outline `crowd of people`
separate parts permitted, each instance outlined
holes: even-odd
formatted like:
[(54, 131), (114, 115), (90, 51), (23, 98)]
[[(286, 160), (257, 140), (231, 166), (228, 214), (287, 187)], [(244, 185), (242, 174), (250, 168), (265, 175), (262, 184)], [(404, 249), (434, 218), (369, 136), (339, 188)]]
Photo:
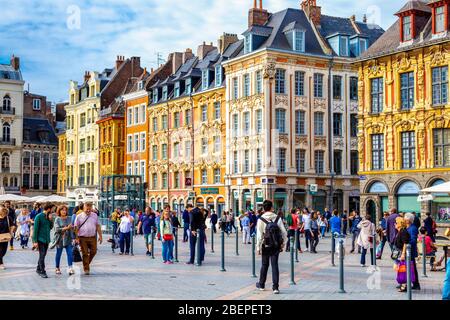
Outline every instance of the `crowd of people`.
[[(154, 251), (153, 245), (155, 240), (162, 242), (162, 263), (167, 264), (174, 264), (174, 243), (179, 229), (183, 231), (182, 242), (189, 243), (190, 255), (186, 264), (202, 263), (205, 259), (206, 230), (209, 226), (214, 234), (218, 232), (217, 227), (229, 236), (234, 232), (241, 231), (243, 244), (248, 245), (255, 239), (257, 253), (261, 255), (262, 263), (259, 280), (256, 286), (260, 290), (264, 290), (268, 269), (271, 264), (273, 284), (272, 289), (275, 294), (279, 293), (279, 275), (278, 260), (280, 252), (295, 250), (299, 253), (303, 253), (301, 239), (304, 239), (305, 251), (317, 255), (320, 239), (330, 236), (333, 242), (339, 236), (347, 235), (351, 241), (351, 253), (359, 253), (361, 268), (366, 266), (366, 256), (370, 252), (370, 264), (374, 265), (374, 259), (382, 259), (387, 243), (400, 278), (404, 270), (408, 244), (411, 249), (412, 290), (421, 290), (416, 259), (425, 241), (426, 255), (430, 261), (431, 271), (442, 265), (445, 255), (438, 259), (436, 242), (437, 226), (430, 214), (422, 221), (416, 213), (401, 213), (394, 209), (384, 213), (381, 221), (372, 221), (370, 214), (363, 217), (356, 211), (340, 213), (336, 210), (331, 211), (326, 208), (323, 212), (306, 208), (297, 208), (290, 210), (287, 214), (282, 210), (275, 211), (271, 201), (266, 200), (258, 211), (248, 210), (236, 214), (231, 210), (224, 212), (220, 217), (213, 211), (188, 204), (181, 215), (182, 225), (177, 214), (168, 204), (160, 211), (147, 207), (144, 211), (115, 209), (109, 217), (112, 233), (110, 241), (113, 250), (120, 249), (119, 255), (129, 255), (134, 234), (142, 234), (145, 242), (146, 255), (151, 256)], [(32, 250), (38, 251), (38, 259), (36, 271), (42, 278), (47, 278), (45, 259), (49, 248), (56, 250), (55, 261), (55, 274), (61, 275), (61, 258), (65, 251), (67, 257), (68, 275), (74, 275), (73, 263), (78, 253), (82, 262), (84, 274), (89, 276), (91, 263), (97, 252), (97, 243), (102, 243), (102, 231), (98, 212), (90, 202), (82, 203), (75, 207), (70, 217), (67, 205), (35, 204), (32, 210), (12, 208), (10, 201), (0, 205), (0, 270), (5, 269), (3, 258), (9, 248), (14, 251), (14, 240), (18, 241), (24, 251), (32, 242)], [(448, 265), (444, 293), (448, 298), (449, 292)], [(398, 292), (406, 292), (406, 283), (399, 280)]]

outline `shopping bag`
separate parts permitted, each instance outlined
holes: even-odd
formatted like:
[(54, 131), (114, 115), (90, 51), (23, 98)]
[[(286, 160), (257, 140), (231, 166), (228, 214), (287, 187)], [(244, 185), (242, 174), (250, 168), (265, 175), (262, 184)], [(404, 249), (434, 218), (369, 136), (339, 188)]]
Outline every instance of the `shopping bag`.
[(78, 263), (76, 262), (81, 262), (82, 260), (82, 259), (78, 245), (75, 245), (73, 249), (73, 262)]
[[(400, 261), (398, 265), (397, 276), (397, 282), (400, 284), (406, 284), (407, 282), (407, 266), (405, 261)], [(411, 273), (411, 283), (413, 283), (416, 281), (415, 276), (414, 268), (414, 264), (415, 263), (411, 262), (410, 275)]]

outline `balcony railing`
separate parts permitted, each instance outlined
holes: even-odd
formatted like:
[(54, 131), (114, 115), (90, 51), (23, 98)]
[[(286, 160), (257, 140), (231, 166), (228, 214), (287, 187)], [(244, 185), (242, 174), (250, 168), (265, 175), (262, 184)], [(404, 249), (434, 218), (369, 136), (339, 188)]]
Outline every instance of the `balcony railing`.
[(1, 108), (0, 109), (0, 114), (14, 115), (16, 114), (16, 110), (15, 108), (11, 108), (8, 110)]
[(15, 146), (16, 144), (16, 140), (14, 137), (13, 139), (5, 140), (6, 139), (1, 139), (0, 141), (0, 145), (4, 145)]

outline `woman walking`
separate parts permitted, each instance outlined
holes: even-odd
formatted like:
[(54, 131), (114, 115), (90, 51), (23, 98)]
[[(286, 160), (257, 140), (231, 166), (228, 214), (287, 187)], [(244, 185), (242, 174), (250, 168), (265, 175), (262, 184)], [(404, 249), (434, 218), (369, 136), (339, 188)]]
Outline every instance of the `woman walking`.
[[(406, 259), (406, 252), (407, 246), (410, 242), (411, 238), (409, 232), (408, 232), (406, 223), (405, 219), (401, 217), (397, 217), (395, 220), (395, 227), (398, 232), (397, 235), (394, 240), (394, 244), (395, 248), (399, 251), (399, 255), (398, 259), (401, 261), (405, 261)], [(407, 290), (407, 284), (405, 283), (406, 284), (401, 284), (398, 286), (399, 290), (399, 292), (406, 292)]]
[(8, 211), (5, 207), (1, 207), (0, 210), (0, 270), (4, 270), (5, 268), (4, 264), (3, 259), (7, 251), (8, 245), (9, 242), (12, 237), (15, 228), (12, 220), (8, 215)]
[(326, 215), (320, 215), (320, 217), (318, 223), (320, 230), (321, 237), (324, 238), (325, 236), (326, 231), (328, 226), (328, 222), (325, 216)]
[(319, 231), (318, 216), (318, 212), (314, 212), (311, 214), (311, 218), (309, 224), (311, 236), (311, 245), (310, 249), (311, 253), (317, 253), (316, 248), (319, 242)]
[(165, 211), (162, 216), (160, 223), (160, 227), (162, 240), (162, 248), (163, 264), (173, 264), (173, 250), (174, 242), (173, 229), (170, 214), (168, 211)]
[(131, 230), (133, 226), (134, 218), (130, 215), (130, 211), (126, 210), (121, 218), (120, 224), (118, 228), (119, 228), (120, 236), (119, 240), (120, 248), (120, 253), (118, 254), (123, 255), (125, 252), (125, 255), (129, 255), (130, 250), (131, 238)]
[(28, 209), (24, 208), (18, 216), (17, 219), (17, 223), (20, 227), (20, 233), (19, 231), (20, 239), (20, 244), (22, 248), (23, 249), (28, 248), (28, 242), (30, 235), (30, 226), (31, 222), (30, 215)]
[(74, 274), (73, 265), (73, 241), (75, 237), (72, 224), (71, 219), (68, 215), (68, 209), (65, 205), (57, 208), (56, 215), (57, 216), (54, 223), (55, 239), (56, 239), (55, 244), (56, 251), (55, 262), (56, 268), (55, 272), (57, 275), (61, 275), (60, 264), (61, 258), (64, 249), (66, 251), (69, 276)]
[(367, 250), (370, 249), (371, 259), (371, 265), (373, 265), (373, 254), (374, 256), (373, 244), (375, 231), (375, 227), (371, 220), (370, 214), (365, 216), (365, 217), (357, 226), (360, 230), (358, 237), (357, 244), (361, 249), (361, 257), (360, 261), (361, 267), (366, 267), (366, 258)]

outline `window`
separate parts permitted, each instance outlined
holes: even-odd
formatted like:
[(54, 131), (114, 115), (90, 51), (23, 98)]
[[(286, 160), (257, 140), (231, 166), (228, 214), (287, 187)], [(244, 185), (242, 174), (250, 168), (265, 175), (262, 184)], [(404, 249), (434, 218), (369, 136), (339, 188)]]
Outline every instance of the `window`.
[(277, 69), (276, 71), (275, 78), (275, 93), (278, 94), (285, 94), (285, 70), (281, 69)]
[(80, 153), (84, 153), (86, 149), (85, 148), (86, 144), (86, 140), (84, 139), (80, 139)]
[(350, 77), (350, 99), (354, 101), (358, 100), (358, 78), (356, 77)]
[(249, 173), (250, 169), (250, 165), (249, 150), (245, 150), (244, 153), (244, 173)]
[(152, 120), (153, 126), (153, 130), (154, 132), (158, 131), (158, 120), (155, 116)]
[(372, 135), (372, 169), (375, 170), (380, 170), (384, 169), (384, 136), (381, 134), (376, 134)]
[(43, 167), (44, 167), (48, 168), (49, 166), (49, 155), (48, 153), (44, 153), (43, 156)]
[(371, 112), (375, 114), (381, 113), (383, 110), (383, 90), (384, 92), (383, 83), (383, 78), (376, 78), (371, 80)]
[(80, 116), (80, 128), (84, 127), (86, 124), (86, 114), (84, 113), (83, 112)]
[(191, 123), (191, 110), (186, 110), (185, 113), (185, 124), (189, 126)]
[(223, 66), (219, 65), (215, 67), (215, 83), (216, 87), (218, 87), (222, 85), (222, 67)]
[(333, 99), (337, 100), (341, 100), (342, 98), (342, 77), (337, 75), (334, 75), (333, 78)]
[(202, 88), (203, 90), (207, 90), (209, 87), (209, 70), (205, 69), (207, 70), (202, 70)]
[(176, 82), (174, 88), (174, 97), (176, 98), (180, 96), (180, 82)]
[(351, 137), (357, 137), (358, 133), (358, 115), (356, 114), (351, 114), (350, 117), (350, 131)]
[(206, 122), (207, 120), (207, 107), (208, 106), (205, 105), (201, 106), (201, 120), (202, 122)]
[(191, 141), (185, 141), (185, 159), (189, 159), (191, 156)]
[(173, 153), (173, 157), (174, 159), (178, 159), (180, 154), (180, 146), (178, 142), (176, 142), (175, 144), (174, 142)]
[(139, 134), (135, 134), (134, 137), (134, 152), (139, 152)]
[(447, 66), (443, 67), (437, 67), (432, 69), (432, 90), (433, 104), (434, 106), (439, 105), (444, 105), (448, 103), (448, 67)]
[(262, 168), (262, 163), (261, 150), (259, 147), (256, 151), (256, 172), (261, 172)]
[(214, 152), (216, 153), (220, 152), (221, 142), (221, 137), (219, 136), (215, 136), (214, 139)]
[(221, 172), (220, 168), (215, 168), (214, 171), (214, 183), (216, 184), (220, 184), (221, 182)]
[(3, 110), (6, 111), (11, 111), (11, 99), (9, 95), (5, 95), (3, 99)]
[(235, 151), (233, 153), (233, 173), (236, 174), (238, 173), (238, 153), (239, 152)]
[(261, 94), (262, 92), (262, 73), (261, 71), (257, 71), (256, 74), (256, 94)]
[(324, 126), (323, 122), (324, 114), (321, 112), (315, 112), (314, 115), (314, 135), (317, 136), (323, 136), (324, 134)]
[(238, 99), (238, 78), (233, 78), (233, 100), (234, 100)]
[(244, 47), (244, 54), (250, 53), (252, 50), (252, 34), (247, 34), (246, 36), (245, 34)]
[(207, 170), (206, 169), (202, 169), (201, 172), (201, 180), (202, 184), (207, 184), (208, 182)]
[(250, 96), (250, 76), (249, 74), (245, 74), (244, 77), (244, 97), (246, 97)]
[(260, 109), (256, 110), (256, 130), (257, 134), (260, 134), (262, 131), (262, 111), (263, 110)]
[(139, 109), (140, 108), (136, 107), (134, 109), (134, 124), (139, 124)]
[(41, 100), (39, 99), (33, 99), (33, 110), (36, 110), (37, 111), (41, 109)]
[(167, 144), (162, 144), (162, 158), (163, 160), (167, 160)]
[(40, 175), (38, 174), (34, 174), (33, 177), (33, 189), (40, 189)]
[(333, 155), (334, 165), (334, 171), (336, 175), (342, 175), (342, 151), (339, 150), (335, 150)]
[(445, 13), (444, 6), (439, 7), (435, 8), (435, 33), (445, 32)]
[(174, 188), (178, 189), (180, 186), (180, 176), (179, 172), (174, 172)]
[(167, 173), (163, 173), (162, 176), (162, 187), (163, 189), (167, 189), (168, 185), (168, 178), (167, 180), (168, 176)]
[(201, 142), (201, 146), (202, 154), (205, 155), (208, 153), (208, 139), (206, 138), (202, 138)]
[(162, 128), (163, 130), (167, 130), (168, 126), (168, 119), (167, 115), (163, 115), (162, 118)]
[(47, 174), (43, 174), (43, 188), (44, 190), (48, 190), (49, 188), (49, 175)]
[(23, 174), (22, 185), (25, 189), (29, 189), (30, 187), (30, 174)]
[(1, 165), (2, 167), (2, 171), (5, 172), (9, 171), (10, 167), (10, 158), (9, 154), (5, 153), (3, 153), (2, 157), (2, 161)]
[(276, 129), (281, 133), (286, 133), (286, 111), (283, 109), (277, 109), (275, 110), (276, 120)]
[(412, 31), (411, 20), (411, 16), (406, 16), (402, 18), (403, 28), (403, 42), (408, 41), (412, 39)]
[(145, 123), (146, 121), (146, 106), (145, 104), (140, 106), (140, 117), (141, 123)]
[(296, 111), (295, 112), (295, 131), (296, 135), (304, 135), (306, 134), (305, 121), (305, 112), (303, 111), (298, 110)]
[(142, 177), (145, 183), (146, 180), (145, 177), (146, 177), (145, 173), (146, 165), (145, 161), (141, 161), (140, 164), (140, 174)]
[(10, 142), (11, 140), (11, 129), (9, 123), (4, 123), (3, 126), (3, 136), (2, 140), (5, 142)]
[(434, 162), (436, 167), (446, 167), (450, 166), (450, 129), (433, 129), (434, 141), (433, 140), (434, 147)]
[(305, 40), (304, 42), (305, 36), (305, 32), (303, 31), (295, 31), (293, 32), (294, 42), (294, 51), (303, 52), (304, 52), (305, 48)]
[(157, 103), (158, 101), (158, 89), (156, 88), (154, 89), (153, 90), (153, 103)]
[(30, 152), (27, 151), (23, 153), (23, 165), (28, 166), (30, 165), (31, 157), (31, 156)]
[(297, 149), (295, 151), (296, 170), (297, 174), (306, 172), (305, 171), (305, 160), (306, 152), (305, 150)]
[(185, 85), (186, 89), (186, 94), (189, 95), (191, 94), (192, 90), (192, 83), (191, 78), (187, 78), (189, 79), (186, 79)]
[(296, 71), (295, 74), (295, 95), (298, 96), (304, 96), (304, 79), (305, 73), (301, 71)]
[(153, 161), (157, 161), (158, 153), (158, 147), (157, 145), (153, 145), (152, 148), (152, 157)]
[(402, 132), (401, 135), (402, 160), (402, 168), (405, 169), (410, 169), (415, 168), (415, 132)]
[(244, 135), (249, 135), (250, 129), (250, 112), (244, 112), (243, 117), (244, 115)]
[(175, 112), (174, 115), (174, 128), (179, 128), (180, 124), (180, 112)]
[(278, 151), (278, 157), (277, 161), (278, 167), (278, 171), (279, 173), (283, 173), (286, 172), (286, 149), (284, 148), (279, 148)]
[(162, 100), (167, 100), (168, 98), (168, 87), (167, 85), (163, 87), (162, 94)]
[(132, 137), (133, 136), (129, 135), (127, 137), (127, 152), (130, 153), (132, 152)]
[(238, 119), (238, 114), (233, 114), (232, 118), (233, 122), (232, 120), (233, 125), (233, 129), (232, 133), (233, 137), (237, 137), (238, 135), (239, 124)]
[(316, 150), (315, 153), (315, 168), (316, 174), (323, 174), (324, 172), (324, 151), (320, 150)]
[(152, 183), (153, 189), (158, 189), (158, 178), (156, 173), (153, 173), (152, 176)]
[(146, 134), (145, 132), (141, 132), (140, 135), (140, 151), (143, 152), (146, 150)]
[(346, 56), (350, 55), (348, 53), (349, 48), (348, 43), (348, 37), (342, 36), (340, 38), (340, 55), (342, 56)]
[(214, 119), (217, 120), (221, 119), (221, 103), (219, 102), (214, 102)]
[(52, 156), (52, 166), (53, 168), (57, 168), (58, 166), (58, 155), (57, 153), (53, 153)]
[(322, 98), (323, 96), (323, 74), (314, 73), (314, 97), (317, 98)]
[(342, 136), (343, 129), (342, 126), (343, 126), (342, 119), (343, 117), (341, 113), (334, 113), (333, 116), (333, 135), (338, 137)]
[(351, 175), (356, 175), (358, 174), (359, 166), (359, 160), (358, 151), (351, 151), (350, 158), (350, 165)]
[(414, 72), (407, 72), (409, 73), (404, 73), (400, 75), (401, 89), (401, 109), (404, 110), (409, 110), (413, 108), (414, 104)]

